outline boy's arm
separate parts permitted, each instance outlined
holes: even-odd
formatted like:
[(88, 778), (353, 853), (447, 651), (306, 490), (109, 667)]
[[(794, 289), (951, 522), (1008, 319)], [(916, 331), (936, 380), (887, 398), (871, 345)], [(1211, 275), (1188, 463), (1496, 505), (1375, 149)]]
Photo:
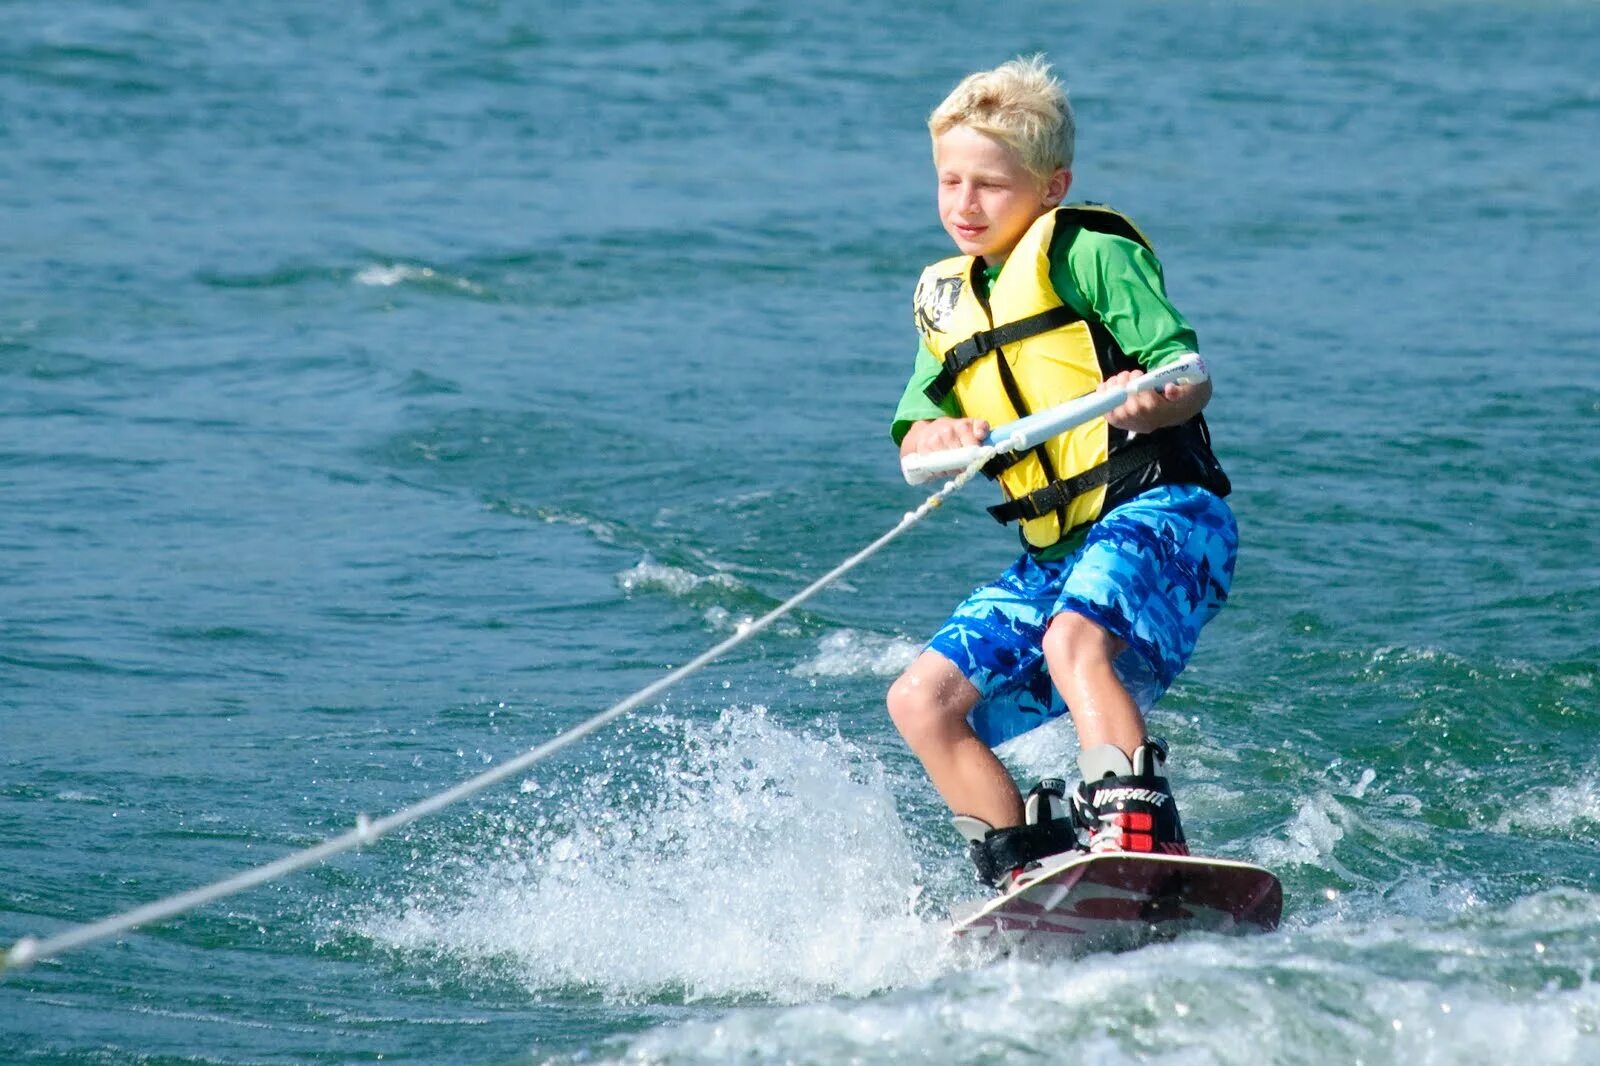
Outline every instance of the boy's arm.
[[(1108, 424), (1133, 433), (1148, 433), (1185, 422), (1199, 413), (1208, 403), (1212, 393), (1212, 384), (1208, 379), (1194, 385), (1167, 384), (1161, 390), (1135, 394), (1126, 402), (1105, 415)], [(1142, 375), (1141, 371), (1126, 371), (1113, 376), (1100, 387), (1105, 389), (1124, 385), (1129, 379)]]
[(891, 429), (892, 439), (900, 446), (901, 454), (968, 446), (981, 443), (990, 428), (983, 420), (963, 418), (953, 394), (937, 405), (923, 391), (938, 375), (941, 366), (924, 344), (919, 342), (914, 370), (897, 407)]
[[(1197, 335), (1166, 296), (1161, 265), (1153, 253), (1136, 242), (1117, 236), (1085, 230), (1067, 245), (1066, 254), (1052, 262), (1051, 280), (1064, 301), (1103, 324), (1124, 352), (1136, 359), (1144, 369), (1155, 369), (1185, 353), (1198, 351)], [(1210, 381), (1190, 386), (1171, 385), (1160, 391), (1139, 394), (1106, 416), (1109, 424), (1134, 432), (1145, 433), (1187, 421), (1204, 408), (1213, 393)], [(1142, 372), (1132, 371), (1113, 376), (1104, 387), (1123, 383)]]

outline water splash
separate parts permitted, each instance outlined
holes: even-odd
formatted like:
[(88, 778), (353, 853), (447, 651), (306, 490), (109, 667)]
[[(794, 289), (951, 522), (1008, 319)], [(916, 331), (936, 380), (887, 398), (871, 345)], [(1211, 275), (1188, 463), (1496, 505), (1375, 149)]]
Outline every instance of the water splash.
[(538, 814), (521, 813), (525, 805), (491, 816), (473, 857), (422, 873), (425, 882), (392, 906), (380, 906), (364, 923), (369, 936), (398, 948), (436, 952), (471, 964), (491, 961), (534, 990), (583, 988), (616, 999), (756, 999), (792, 1002), (833, 994), (859, 995), (928, 977), (948, 965), (941, 920), (919, 914), (919, 866), (881, 766), (836, 734), (794, 734), (775, 725), (761, 708), (726, 710), (713, 725), (660, 718), (647, 724), (660, 735), (611, 751), (605, 768), (568, 787), (528, 785), (523, 794), (549, 792)]
[(742, 589), (741, 583), (730, 575), (719, 573), (700, 575), (681, 567), (658, 563), (647, 557), (631, 568), (618, 574), (616, 578), (619, 587), (626, 593), (649, 590), (663, 591), (671, 595), (680, 597), (688, 595), (704, 587), (732, 590)]
[(1576, 837), (1581, 833), (1586, 840), (1592, 838), (1594, 830), (1600, 826), (1600, 782), (1591, 777), (1570, 784), (1531, 789), (1498, 816), (1492, 827), (1498, 834), (1526, 831)]
[(816, 656), (797, 665), (792, 672), (798, 677), (845, 677), (868, 676), (886, 677), (896, 675), (909, 666), (922, 649), (922, 643), (904, 638), (886, 636), (849, 629), (828, 633), (820, 640)]
[(1349, 811), (1336, 797), (1325, 791), (1320, 791), (1299, 801), (1296, 813), (1285, 828), (1283, 838), (1271, 837), (1262, 839), (1254, 848), (1255, 861), (1270, 868), (1292, 865), (1334, 866), (1334, 849), (1345, 836), (1347, 825), (1352, 816)]
[[(1505, 913), (1473, 915), (1442, 931), (1416, 919), (1388, 919), (1358, 930), (1335, 923), (1286, 935), (1231, 941), (1198, 936), (1132, 953), (1045, 964), (1010, 962), (946, 976), (922, 989), (854, 1001), (841, 999), (777, 1009), (740, 1010), (611, 1042), (600, 1061), (667, 1063), (778, 1061), (794, 1063), (943, 1061), (1034, 1062), (1059, 1057), (1112, 1064), (1252, 1064), (1262, 1062), (1479, 1062), (1507, 1055), (1548, 1064), (1593, 1062), (1600, 1025), (1600, 987), (1580, 965), (1586, 953), (1580, 937), (1594, 931), (1596, 896), (1552, 894)], [(1406, 960), (1416, 951), (1432, 960), (1429, 976), (1419, 977)], [(1532, 939), (1529, 924), (1555, 929), (1547, 939)]]

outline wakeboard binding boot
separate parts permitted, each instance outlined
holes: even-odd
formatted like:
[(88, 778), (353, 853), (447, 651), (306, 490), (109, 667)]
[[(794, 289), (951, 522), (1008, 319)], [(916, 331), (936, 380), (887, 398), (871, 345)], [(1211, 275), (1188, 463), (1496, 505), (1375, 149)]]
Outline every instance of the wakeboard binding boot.
[(1066, 852), (1083, 850), (1073, 809), (1066, 795), (1066, 781), (1047, 777), (1034, 786), (1025, 799), (1025, 821), (1023, 825), (996, 829), (984, 820), (966, 815), (956, 815), (953, 822), (968, 842), (969, 854), (980, 882), (992, 888), (1007, 889), (1043, 859)]
[(1158, 767), (1167, 760), (1167, 745), (1159, 738), (1149, 738), (1134, 751), (1132, 758), (1112, 744), (1100, 745), (1080, 753), (1079, 761), (1084, 780), (1071, 798), (1073, 813), (1084, 837), (1084, 844), (1091, 853), (1130, 852), (1189, 855), (1175, 802), (1167, 778), (1158, 775)]

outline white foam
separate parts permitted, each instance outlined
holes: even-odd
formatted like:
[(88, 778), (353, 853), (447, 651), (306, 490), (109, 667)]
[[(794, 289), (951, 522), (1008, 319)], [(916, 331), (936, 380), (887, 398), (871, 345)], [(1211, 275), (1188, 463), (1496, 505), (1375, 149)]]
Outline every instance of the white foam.
[(648, 590), (664, 591), (677, 596), (684, 596), (706, 586), (722, 589), (736, 589), (741, 587), (739, 582), (728, 574), (718, 573), (700, 575), (684, 568), (658, 563), (647, 557), (633, 567), (616, 575), (617, 584), (627, 593)]
[[(1085, 1010), (1062, 1010), (1061, 993), (1074, 984), (1072, 975), (1043, 974), (1039, 967), (1003, 965), (915, 995), (896, 995), (863, 1001), (835, 1000), (785, 1009), (733, 1012), (718, 1018), (655, 1030), (627, 1043), (625, 1052), (607, 1061), (712, 1063), (749, 1062), (811, 1063), (1021, 1061), (1128, 1062), (1104, 1033), (1074, 1032), (1070, 1021), (1091, 1017)], [(1110, 995), (1127, 986), (1111, 972), (1089, 964)]]
[(1076, 733), (1068, 716), (1063, 715), (1000, 745), (996, 751), (1026, 789), (1033, 779), (1044, 777), (1062, 777), (1075, 785), (1079, 777), (1077, 763), (1078, 747)]
[(85, 791), (69, 789), (57, 792), (54, 798), (59, 801), (80, 803), (101, 804), (108, 802), (104, 797)]
[[(1594, 1063), (1600, 1022), (1600, 985), (1588, 980), (1544, 984), (1521, 977), (1523, 945), (1499, 945), (1496, 924), (1440, 931), (1413, 920), (1388, 920), (1357, 931), (1335, 925), (1284, 935), (1228, 941), (1198, 936), (1124, 955), (1102, 955), (1047, 965), (1008, 962), (945, 976), (932, 984), (862, 1000), (837, 999), (787, 1008), (741, 1009), (616, 1040), (598, 1056), (591, 1048), (578, 1057), (584, 1062), (857, 1062), (1090, 1061), (1109, 1064), (1234, 1064), (1260, 1062), (1389, 1062), (1457, 1064), (1510, 1060), (1560, 1064)], [(1396, 973), (1396, 948), (1433, 958), (1434, 965), (1418, 971), (1413, 963)], [(1584, 953), (1580, 943), (1562, 961), (1564, 966)]]
[(548, 524), (568, 525), (587, 531), (601, 543), (611, 545), (616, 544), (618, 539), (618, 528), (610, 523), (586, 514), (541, 507), (530, 510), (514, 503), (503, 505), (506, 513), (519, 516), (526, 514), (532, 514)]
[(723, 607), (714, 606), (707, 609), (703, 616), (708, 628), (714, 631), (731, 631), (737, 634), (742, 634), (754, 624), (754, 617), (747, 614), (737, 616)]
[(816, 656), (797, 665), (792, 672), (799, 677), (841, 677), (872, 676), (885, 677), (897, 675), (914, 661), (922, 649), (922, 644), (905, 638), (880, 635), (849, 629), (829, 633), (820, 640)]
[(658, 720), (680, 754), (655, 760), (641, 777), (631, 755), (612, 760), (620, 769), (594, 774), (566, 796), (532, 800), (541, 813), (505, 815), (479, 848), (488, 853), (432, 872), (408, 900), (373, 915), (364, 924), (371, 936), (402, 948), (436, 950), (465, 961), (508, 965), (531, 989), (585, 987), (611, 997), (759, 997), (788, 1003), (836, 993), (863, 994), (927, 976), (948, 963), (941, 915), (924, 918), (917, 910), (919, 868), (880, 766), (837, 734), (799, 735), (784, 731), (758, 708), (726, 711), (714, 725)]
[(1518, 794), (1514, 803), (1499, 816), (1492, 828), (1495, 832), (1508, 833), (1523, 830), (1550, 832), (1564, 832), (1583, 831), (1587, 838), (1600, 824), (1600, 784), (1591, 778), (1569, 785), (1532, 789)]
[(355, 281), (359, 284), (372, 286), (389, 287), (398, 284), (414, 273), (414, 268), (397, 265), (373, 265), (363, 269), (356, 274)]
[(1345, 835), (1345, 824), (1350, 816), (1342, 804), (1325, 790), (1305, 798), (1299, 804), (1295, 815), (1285, 827), (1283, 837), (1265, 837), (1253, 848), (1255, 861), (1270, 868), (1286, 865), (1311, 865), (1326, 866), (1332, 864), (1333, 849)]
[(474, 294), (480, 294), (484, 291), (481, 286), (468, 279), (440, 272), (431, 267), (410, 265), (402, 263), (369, 265), (356, 273), (353, 280), (358, 284), (376, 287), (391, 287), (408, 282), (441, 284)]

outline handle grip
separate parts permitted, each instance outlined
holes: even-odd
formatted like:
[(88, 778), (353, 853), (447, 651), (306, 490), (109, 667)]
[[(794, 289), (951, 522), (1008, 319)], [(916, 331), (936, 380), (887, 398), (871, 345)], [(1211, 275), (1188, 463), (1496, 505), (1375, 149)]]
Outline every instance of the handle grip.
[(1087, 395), (992, 429), (986, 444), (904, 456), (900, 463), (907, 484), (916, 485), (960, 473), (981, 456), (998, 455), (1029, 448), (1114, 409), (1134, 395), (1162, 388), (1169, 384), (1197, 384), (1209, 378), (1204, 362), (1198, 354), (1189, 353), (1178, 360), (1135, 379), (1126, 385)]

